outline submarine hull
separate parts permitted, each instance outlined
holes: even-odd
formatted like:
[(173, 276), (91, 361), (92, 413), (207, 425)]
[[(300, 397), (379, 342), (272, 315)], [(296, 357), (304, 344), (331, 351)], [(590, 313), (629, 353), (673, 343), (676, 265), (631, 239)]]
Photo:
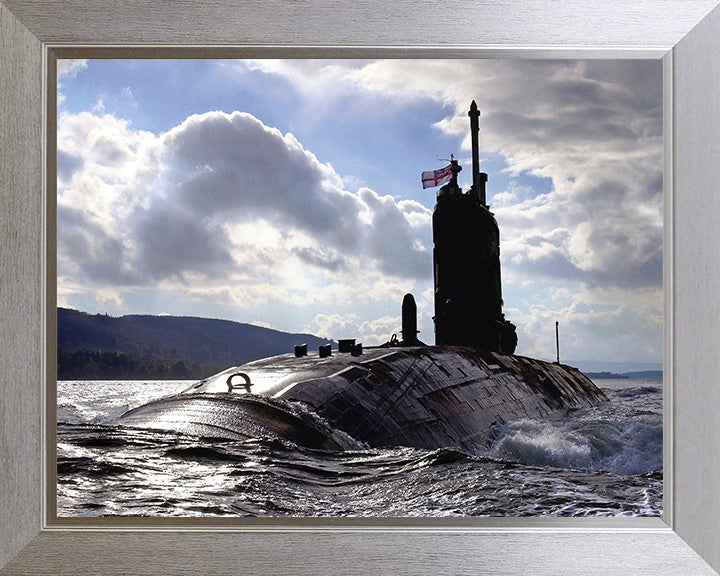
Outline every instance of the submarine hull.
[(285, 393), (283, 397), (309, 405), (321, 416), (355, 438), (372, 446), (411, 446), (430, 449), (445, 447), (456, 447), (471, 451), (486, 446), (492, 439), (494, 425), (529, 417), (540, 418), (562, 409), (585, 407), (597, 404), (605, 396), (583, 374), (568, 367), (541, 362), (528, 358), (492, 353), (480, 353), (468, 348), (450, 347), (438, 349), (402, 349), (379, 359), (356, 364), (333, 376), (299, 384)]
[[(123, 425), (209, 431), (232, 438), (274, 435), (308, 447), (331, 447), (329, 431), (342, 433), (371, 447), (408, 446), (429, 449), (452, 447), (471, 451), (484, 448), (492, 441), (495, 426), (525, 418), (543, 418), (557, 411), (593, 406), (607, 398), (583, 373), (571, 367), (513, 355), (518, 340), (515, 326), (504, 318), (501, 285), (499, 227), (486, 202), (485, 185), (487, 175), (478, 171), (478, 108), (473, 100), (470, 111), (473, 158), (473, 188), (466, 194), (457, 186), (458, 162), (451, 157), (449, 182), (440, 189), (433, 215), (435, 326), (437, 346), (424, 346), (417, 339), (416, 307), (411, 294), (403, 299), (402, 346), (395, 346), (396, 337), (387, 346), (364, 350), (352, 341), (340, 341), (340, 353), (333, 354), (329, 345), (321, 346), (318, 355), (307, 355), (307, 346), (296, 346), (295, 355), (282, 355), (236, 366), (198, 383), (180, 395), (142, 407), (120, 418)], [(308, 425), (309, 414), (317, 420)]]
[(230, 394), (198, 393), (194, 394), (180, 394), (157, 400), (126, 412), (120, 419), (122, 425), (127, 427), (166, 430), (206, 438), (217, 438), (237, 440), (245, 440), (253, 438), (283, 438), (308, 448), (324, 450), (341, 450), (351, 447), (336, 438), (337, 434), (320, 420), (310, 413), (294, 410), (288, 404), (278, 400), (246, 394)]
[[(333, 450), (347, 448), (346, 435), (368, 446), (409, 446), (430, 449), (450, 447), (473, 451), (486, 446), (493, 439), (493, 426), (524, 418), (541, 418), (558, 411), (593, 406), (607, 398), (581, 371), (568, 366), (517, 356), (456, 346), (419, 346), (366, 349), (361, 357), (336, 353), (329, 357), (281, 355), (234, 367), (195, 384), (183, 393), (153, 402), (124, 414), (118, 423), (133, 427), (171, 429), (194, 434), (231, 438), (280, 437), (305, 447)], [(237, 381), (238, 374), (251, 383), (247, 389), (239, 390), (227, 384)]]

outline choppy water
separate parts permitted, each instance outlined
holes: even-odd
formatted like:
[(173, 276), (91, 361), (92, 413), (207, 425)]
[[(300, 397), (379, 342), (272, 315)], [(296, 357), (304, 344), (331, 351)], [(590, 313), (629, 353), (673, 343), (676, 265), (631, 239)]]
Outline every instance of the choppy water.
[(611, 401), (601, 406), (562, 414), (548, 421), (526, 420), (495, 428), (495, 442), (482, 453), (470, 454), (451, 449), (425, 450), (412, 448), (362, 449), (339, 453), (309, 450), (278, 439), (253, 439), (244, 442), (194, 437), (165, 432), (126, 429), (109, 424), (126, 409), (186, 388), (187, 382), (87, 382), (65, 381), (58, 383), (58, 516), (385, 516), (659, 516), (662, 512), (662, 382), (658, 380), (598, 380)]

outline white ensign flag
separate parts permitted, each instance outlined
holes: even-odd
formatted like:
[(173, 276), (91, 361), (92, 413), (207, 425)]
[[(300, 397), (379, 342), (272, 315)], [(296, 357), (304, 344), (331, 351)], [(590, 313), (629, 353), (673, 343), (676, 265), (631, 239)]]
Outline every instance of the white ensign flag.
[(422, 179), (423, 189), (430, 187), (434, 187), (439, 186), (449, 181), (452, 177), (452, 172), (451, 165), (436, 171), (428, 171), (422, 173)]

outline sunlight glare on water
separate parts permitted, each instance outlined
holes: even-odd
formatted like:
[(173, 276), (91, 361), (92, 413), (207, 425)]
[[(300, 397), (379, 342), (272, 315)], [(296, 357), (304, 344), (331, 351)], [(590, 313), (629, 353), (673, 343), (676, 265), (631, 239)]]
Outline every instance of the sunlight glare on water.
[(399, 447), (327, 452), (302, 448), (282, 439), (264, 438), (241, 441), (201, 438), (164, 431), (129, 429), (116, 426), (112, 421), (130, 407), (185, 389), (188, 382), (58, 382), (58, 516), (138, 515), (147, 516), (596, 516), (659, 516), (662, 512), (662, 387), (659, 381), (626, 381), (606, 387), (611, 402), (541, 421), (523, 420), (498, 427), (494, 443), (471, 454), (451, 449), (427, 450)]

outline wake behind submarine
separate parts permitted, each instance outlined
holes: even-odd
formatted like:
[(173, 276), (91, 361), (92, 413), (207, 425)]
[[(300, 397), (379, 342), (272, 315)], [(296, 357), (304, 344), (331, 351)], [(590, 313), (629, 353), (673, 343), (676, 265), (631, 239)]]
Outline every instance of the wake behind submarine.
[(402, 335), (383, 345), (365, 348), (353, 340), (340, 340), (338, 349), (322, 345), (316, 353), (299, 344), (294, 352), (238, 365), (196, 383), (180, 393), (145, 404), (122, 415), (117, 423), (123, 426), (176, 431), (197, 436), (229, 439), (280, 438), (311, 449), (339, 450), (363, 447), (409, 446), (427, 449), (456, 448), (472, 452), (484, 449), (493, 439), (493, 426), (524, 418), (541, 418), (563, 410), (593, 406), (607, 399), (600, 389), (575, 367), (514, 355), (517, 343), (516, 327), (503, 316), (498, 225), (486, 202), (487, 175), (478, 170), (478, 107), (473, 100), (469, 112), (471, 129), (473, 184), (466, 193), (457, 185), (457, 175), (462, 169), (454, 159), (442, 170), (423, 173), (423, 188), (441, 186), (433, 213), (435, 345), (427, 345), (418, 340), (416, 303), (410, 293), (402, 302)]

